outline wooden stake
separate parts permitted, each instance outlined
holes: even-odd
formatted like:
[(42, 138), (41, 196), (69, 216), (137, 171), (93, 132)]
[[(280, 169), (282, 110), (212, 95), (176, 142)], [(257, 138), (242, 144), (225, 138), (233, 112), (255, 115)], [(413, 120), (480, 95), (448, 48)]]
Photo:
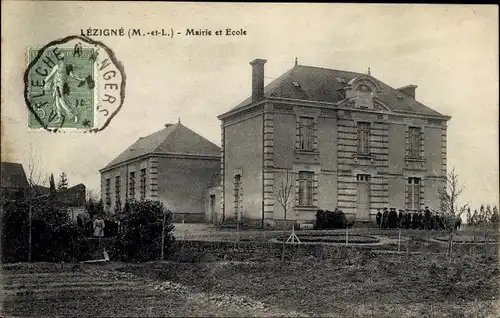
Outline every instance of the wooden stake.
[(350, 228), (346, 227), (346, 246), (348, 246), (348, 229)]
[(399, 228), (398, 239), (398, 252), (400, 252), (400, 247), (401, 233), (401, 228)]
[(31, 194), (30, 194), (29, 213), (29, 232), (28, 251), (28, 262), (31, 262), (32, 257), (32, 203)]
[(294, 231), (294, 227), (292, 224), (292, 232), (291, 234), (286, 241), (286, 243), (290, 242), (290, 243), (294, 244), (296, 239), (297, 243), (301, 243), (297, 236), (296, 235)]
[(237, 220), (237, 231), (236, 235), (237, 235), (236, 241), (237, 245), (237, 249), (239, 249), (239, 220)]
[(163, 262), (164, 258), (164, 248), (165, 236), (165, 232), (166, 214), (164, 210), (163, 212), (162, 229), (161, 246), (161, 259)]

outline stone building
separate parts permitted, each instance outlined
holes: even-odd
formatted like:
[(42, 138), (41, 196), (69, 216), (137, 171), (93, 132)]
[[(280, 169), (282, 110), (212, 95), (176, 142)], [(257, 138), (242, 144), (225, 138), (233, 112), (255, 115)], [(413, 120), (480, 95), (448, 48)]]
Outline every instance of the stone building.
[(112, 214), (122, 208), (127, 200), (142, 200), (147, 199), (160, 201), (173, 213), (175, 222), (183, 221), (203, 221), (205, 217), (207, 190), (219, 181), (221, 148), (217, 146), (180, 123), (174, 124), (166, 124), (164, 129), (145, 137), (141, 137), (101, 170), (101, 195), (106, 211)]
[(224, 219), (240, 217), (258, 220), (285, 220), (284, 210), (277, 200), (277, 193), (282, 185), (291, 184), (291, 210), (286, 215), (286, 220), (313, 221), (317, 209), (341, 208), (350, 218), (369, 221), (373, 219), (379, 208), (389, 207), (404, 208), (414, 211), (428, 206), (438, 208), (438, 188), (442, 186), (446, 171), (446, 126), (450, 118), (418, 102), (415, 93), (417, 85), (410, 85), (395, 89), (368, 74), (296, 65), (264, 88), (264, 65), (267, 60), (257, 59), (252, 62), (252, 93), (249, 98), (220, 116), (222, 133), (221, 184), (222, 189), (221, 214)]
[(5, 162), (1, 162), (1, 181), (0, 185), (1, 191), (0, 205), (8, 201), (15, 200), (20, 200), (24, 199), (28, 192), (29, 187), (29, 183), (25, 172), (23, 166), (19, 163)]

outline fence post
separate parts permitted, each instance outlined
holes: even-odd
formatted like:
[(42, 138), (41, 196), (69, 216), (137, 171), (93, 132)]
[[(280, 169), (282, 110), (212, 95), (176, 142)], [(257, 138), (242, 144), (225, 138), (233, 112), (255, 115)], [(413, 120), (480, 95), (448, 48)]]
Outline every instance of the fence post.
[(346, 246), (348, 246), (348, 229), (350, 228), (346, 227)]
[(400, 252), (400, 247), (401, 233), (401, 228), (399, 228), (398, 235), (398, 252)]
[(28, 250), (28, 262), (31, 262), (32, 258), (32, 201), (30, 196), (29, 211), (29, 231)]
[(163, 262), (164, 258), (164, 248), (165, 234), (164, 230), (165, 231), (166, 216), (166, 212), (167, 211), (163, 210), (162, 228), (161, 246), (161, 259)]

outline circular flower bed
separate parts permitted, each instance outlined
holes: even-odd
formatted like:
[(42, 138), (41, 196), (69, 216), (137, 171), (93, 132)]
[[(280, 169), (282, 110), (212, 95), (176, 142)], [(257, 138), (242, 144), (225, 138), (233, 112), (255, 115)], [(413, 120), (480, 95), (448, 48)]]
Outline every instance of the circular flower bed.
[[(454, 236), (453, 238), (453, 242), (458, 244), (462, 243), (467, 244), (474, 243), (483, 244), (487, 242), (484, 236), (476, 236), (474, 239), (474, 236), (467, 236), (463, 235), (465, 236)], [(441, 236), (436, 238), (438, 241), (447, 242), (448, 240), (448, 236)], [(488, 242), (491, 243), (496, 243), (498, 242), (498, 238), (494, 237), (489, 237)]]
[[(346, 239), (345, 234), (341, 233), (337, 234), (324, 234), (313, 233), (309, 234), (296, 234), (301, 242), (320, 243), (345, 243)], [(369, 244), (378, 243), (379, 239), (373, 236), (362, 235), (356, 234), (349, 234), (348, 238), (348, 242), (354, 244)], [(282, 242), (284, 240), (286, 241), (288, 238), (288, 236), (284, 237), (279, 237), (278, 240)]]

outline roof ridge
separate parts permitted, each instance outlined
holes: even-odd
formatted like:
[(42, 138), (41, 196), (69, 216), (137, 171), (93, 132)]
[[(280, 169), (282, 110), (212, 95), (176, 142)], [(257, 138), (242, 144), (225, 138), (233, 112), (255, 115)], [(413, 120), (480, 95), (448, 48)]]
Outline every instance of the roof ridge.
[(186, 128), (188, 128), (184, 126), (179, 122), (177, 123), (168, 125), (166, 124), (164, 128), (157, 132), (158, 133), (164, 130), (165, 129), (170, 129), (170, 133), (169, 131), (162, 140), (153, 148), (152, 152), (156, 152), (161, 145), (181, 126)]
[(298, 65), (295, 67), (303, 67), (319, 69), (331, 71), (338, 72), (343, 72), (350, 73), (354, 74), (372, 76), (370, 75), (359, 72), (351, 71), (346, 70), (329, 68), (316, 66), (308, 65)]

